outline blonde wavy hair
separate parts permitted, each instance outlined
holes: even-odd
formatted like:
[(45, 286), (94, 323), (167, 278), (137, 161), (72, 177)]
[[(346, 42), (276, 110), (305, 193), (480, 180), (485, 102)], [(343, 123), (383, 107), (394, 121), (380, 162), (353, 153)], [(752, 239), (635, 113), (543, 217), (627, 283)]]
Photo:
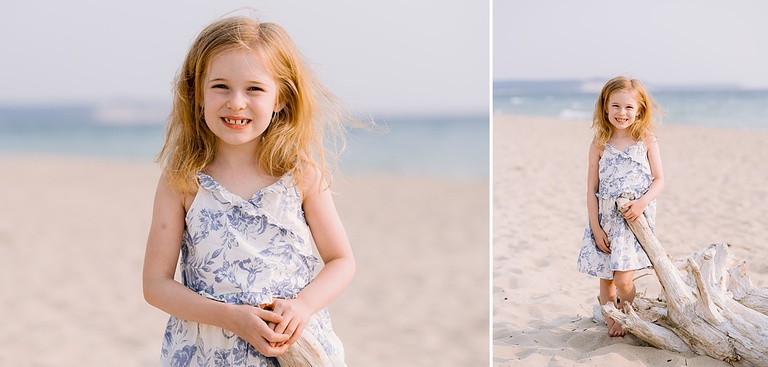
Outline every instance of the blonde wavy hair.
[(203, 106), (203, 85), (208, 66), (213, 58), (223, 52), (242, 49), (256, 51), (266, 63), (276, 82), (278, 104), (285, 107), (275, 112), (257, 151), (259, 165), (267, 173), (273, 176), (280, 176), (291, 173), (298, 184), (308, 169), (318, 170), (330, 186), (330, 170), (325, 151), (332, 152), (334, 164), (345, 145), (344, 124), (345, 116), (336, 97), (320, 85), (306, 64), (287, 32), (277, 24), (257, 21), (247, 17), (237, 16), (217, 20), (204, 28), (192, 45), (174, 81), (174, 93), (172, 109), (165, 132), (165, 142), (157, 158), (172, 187), (181, 193), (195, 193), (198, 187), (197, 174), (212, 162), (217, 146), (217, 138), (205, 124)]
[(615, 129), (608, 119), (606, 109), (610, 97), (614, 92), (621, 91), (629, 92), (638, 103), (638, 108), (636, 120), (628, 129), (629, 134), (637, 141), (643, 140), (651, 135), (656, 124), (657, 115), (660, 111), (658, 106), (640, 81), (623, 76), (611, 78), (604, 86), (595, 105), (592, 126), (595, 132), (594, 139), (600, 149), (604, 149), (606, 143), (613, 133)]

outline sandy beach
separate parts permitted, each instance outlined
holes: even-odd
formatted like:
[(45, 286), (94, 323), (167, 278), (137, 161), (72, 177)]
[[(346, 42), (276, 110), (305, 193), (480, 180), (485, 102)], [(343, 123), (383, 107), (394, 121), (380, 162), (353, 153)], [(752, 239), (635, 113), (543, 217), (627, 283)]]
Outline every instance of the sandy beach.
[[(729, 366), (710, 357), (669, 352), (646, 346), (633, 336), (614, 338), (608, 337), (606, 325), (593, 322), (592, 312), (598, 292), (598, 279), (576, 272), (576, 260), (586, 222), (586, 189), (587, 153), (592, 134), (589, 122), (546, 118), (496, 115), (494, 119), (492, 272), (493, 366)], [(665, 188), (658, 200), (656, 236), (672, 258), (679, 258), (716, 242), (728, 242), (737, 257), (747, 261), (753, 284), (768, 288), (768, 132), (744, 131), (663, 124), (657, 131), (665, 174)], [(637, 273), (636, 288), (650, 296), (659, 295), (658, 281), (651, 269)]]
[[(89, 158), (0, 156), (1, 187), (0, 194), (0, 266), (3, 270), (0, 321), (0, 366), (157, 366), (167, 315), (144, 302), (141, 289), (141, 267), (159, 169), (153, 163)], [(334, 325), (345, 346), (349, 366), (484, 366), (489, 364), (488, 326), (489, 181), (447, 181), (439, 178), (364, 175), (335, 180), (336, 203), (355, 251), (358, 267), (357, 276), (348, 290), (330, 307)]]

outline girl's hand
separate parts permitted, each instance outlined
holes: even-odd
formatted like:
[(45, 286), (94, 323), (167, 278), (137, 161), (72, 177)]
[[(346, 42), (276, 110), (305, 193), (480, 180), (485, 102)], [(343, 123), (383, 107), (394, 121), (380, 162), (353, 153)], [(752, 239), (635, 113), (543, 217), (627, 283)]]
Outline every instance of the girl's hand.
[(611, 253), (609, 240), (605, 232), (601, 227), (596, 229), (592, 228), (593, 237), (598, 248), (603, 252), (609, 254)]
[(278, 347), (286, 347), (291, 345), (298, 339), (312, 314), (311, 308), (299, 298), (294, 299), (273, 299), (272, 309), (274, 313), (282, 317), (282, 321), (269, 325), (273, 328), (274, 332), (290, 336), (287, 341), (275, 343), (274, 345)]
[(284, 321), (283, 317), (271, 311), (248, 305), (238, 305), (233, 307), (232, 318), (232, 323), (229, 329), (252, 345), (258, 352), (267, 357), (275, 357), (284, 353), (287, 349), (289, 345), (284, 343), (289, 339), (289, 335), (285, 335), (274, 331), (268, 324), (279, 323)]
[(621, 208), (622, 215), (626, 221), (630, 222), (634, 222), (638, 220), (643, 213), (645, 209), (646, 205), (645, 205), (639, 200), (634, 200), (627, 203)]

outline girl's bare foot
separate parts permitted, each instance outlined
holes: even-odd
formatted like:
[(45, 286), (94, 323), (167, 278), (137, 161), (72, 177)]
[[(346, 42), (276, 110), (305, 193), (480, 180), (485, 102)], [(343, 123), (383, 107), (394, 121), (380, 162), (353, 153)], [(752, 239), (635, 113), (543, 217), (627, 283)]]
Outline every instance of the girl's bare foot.
[(611, 337), (623, 337), (627, 334), (627, 330), (626, 330), (617, 322), (609, 318), (609, 319), (611, 323), (608, 328), (609, 330), (608, 332)]
[(626, 335), (627, 331), (621, 327), (619, 323), (615, 321), (609, 316), (603, 312), (602, 314), (607, 325), (608, 333), (610, 337), (622, 337)]

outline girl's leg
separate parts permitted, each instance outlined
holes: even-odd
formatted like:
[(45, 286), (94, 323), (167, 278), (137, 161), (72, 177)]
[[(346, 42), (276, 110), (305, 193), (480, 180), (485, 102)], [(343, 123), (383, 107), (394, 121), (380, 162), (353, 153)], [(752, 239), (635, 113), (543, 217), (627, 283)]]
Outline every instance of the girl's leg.
[[(614, 271), (614, 282), (618, 292), (618, 296), (622, 303), (622, 304), (626, 301), (632, 304), (634, 300), (636, 291), (633, 281), (635, 271), (634, 270), (630, 271)], [(621, 305), (619, 305), (618, 309), (621, 309)]]
[(615, 306), (617, 301), (616, 294), (616, 288), (613, 280), (604, 279), (600, 279), (600, 292), (599, 299), (601, 306), (607, 304), (605, 303), (612, 302)]
[[(623, 303), (628, 301), (631, 305), (634, 301), (636, 290), (633, 281), (635, 270), (631, 271), (614, 271), (614, 279), (613, 281), (617, 290), (619, 299), (620, 299), (622, 304), (617, 307), (622, 310)], [(611, 329), (609, 329), (609, 333), (612, 336), (623, 336), (628, 332), (622, 328), (618, 323), (615, 323)]]
[[(602, 306), (609, 302), (616, 305), (616, 288), (614, 284), (614, 280), (600, 279), (600, 289), (599, 302), (601, 306)], [(603, 313), (604, 318), (608, 327), (609, 335), (614, 336), (619, 336), (612, 334), (612, 330), (617, 326), (614, 320), (610, 318), (607, 314)]]

